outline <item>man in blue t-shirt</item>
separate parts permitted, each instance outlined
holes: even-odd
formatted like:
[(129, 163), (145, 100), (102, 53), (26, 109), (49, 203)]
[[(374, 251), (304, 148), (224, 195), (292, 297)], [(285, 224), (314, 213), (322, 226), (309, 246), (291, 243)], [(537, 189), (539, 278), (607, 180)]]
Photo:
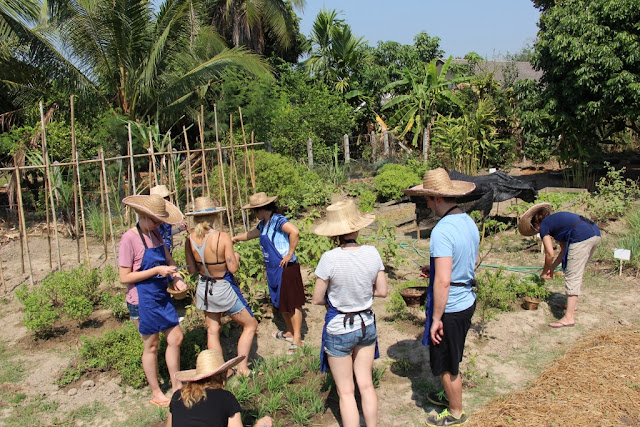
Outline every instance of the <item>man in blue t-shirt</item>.
[[(600, 230), (594, 222), (582, 216), (568, 212), (551, 213), (551, 205), (547, 203), (539, 203), (528, 209), (520, 218), (518, 222), (518, 229), (523, 236), (531, 236), (539, 233), (542, 240), (545, 256), (544, 266), (540, 277), (545, 280), (553, 277), (554, 271), (561, 262), (565, 273), (565, 292), (567, 296), (567, 304), (565, 314), (562, 318), (548, 325), (553, 328), (570, 327), (576, 325), (574, 316), (586, 266), (601, 239)], [(554, 239), (559, 243), (560, 249), (556, 257), (553, 240)]]
[(427, 304), (427, 318), (424, 343), (429, 345), (431, 370), (434, 376), (440, 376), (445, 392), (427, 394), (428, 400), (434, 404), (448, 407), (436, 416), (427, 417), (427, 426), (441, 426), (460, 425), (466, 423), (468, 419), (463, 410), (462, 399), (462, 380), (459, 371), (459, 365), (462, 359), (466, 337), (475, 308), (475, 295), (472, 288), (475, 283), (475, 264), (478, 256), (479, 240), (478, 228), (472, 219), (457, 206), (456, 197), (471, 193), (476, 187), (473, 183), (461, 181), (451, 181), (445, 169), (440, 168), (424, 172), (423, 184), (404, 191), (410, 195), (422, 195), (426, 198), (428, 206), (440, 220), (432, 231), (430, 239), (430, 284), (433, 294), (429, 296)]

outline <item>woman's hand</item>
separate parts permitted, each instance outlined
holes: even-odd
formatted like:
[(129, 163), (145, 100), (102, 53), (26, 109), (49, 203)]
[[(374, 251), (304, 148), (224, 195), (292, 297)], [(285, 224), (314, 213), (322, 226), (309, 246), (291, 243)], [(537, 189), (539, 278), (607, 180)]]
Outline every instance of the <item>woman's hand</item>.
[(177, 272), (177, 268), (178, 267), (174, 266), (160, 265), (162, 266), (158, 266), (154, 267), (156, 274), (164, 277), (171, 276), (175, 273)]
[(291, 254), (287, 254), (283, 256), (281, 261), (279, 265), (281, 267), (286, 267), (287, 265), (290, 261), (293, 255)]
[(186, 284), (182, 279), (181, 277), (174, 280), (173, 284), (173, 288), (178, 291), (182, 291), (188, 288)]
[(421, 274), (419, 274), (423, 277), (428, 278), (430, 277), (430, 265), (428, 265), (420, 267)]
[(256, 421), (255, 427), (272, 427), (273, 425), (273, 420), (270, 416), (266, 416)]

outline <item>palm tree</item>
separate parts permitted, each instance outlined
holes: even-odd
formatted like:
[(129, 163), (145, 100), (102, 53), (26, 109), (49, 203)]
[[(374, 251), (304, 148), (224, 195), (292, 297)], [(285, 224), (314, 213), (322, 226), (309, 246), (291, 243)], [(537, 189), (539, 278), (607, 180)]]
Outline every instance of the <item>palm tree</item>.
[(322, 9), (317, 15), (313, 25), (310, 40), (311, 44), (310, 57), (304, 62), (310, 74), (318, 76), (329, 84), (334, 84), (337, 90), (342, 93), (348, 89), (351, 75), (358, 65), (365, 61), (365, 44), (362, 37), (358, 38), (353, 35), (350, 27), (337, 17), (338, 13), (334, 10)]
[[(211, 10), (211, 23), (221, 34), (228, 34), (234, 47), (246, 46), (259, 54), (265, 54), (265, 32), (269, 31), (274, 35), (277, 42), (286, 48), (292, 45), (296, 38), (296, 22), (287, 2), (282, 0), (213, 0)], [(306, 0), (292, 0), (291, 4), (301, 11), (305, 6)]]
[(388, 103), (383, 106), (382, 110), (399, 107), (393, 118), (404, 126), (401, 134), (403, 138), (410, 130), (414, 134), (412, 142), (417, 148), (419, 138), (422, 137), (423, 149), (423, 161), (427, 162), (431, 136), (431, 129), (437, 113), (437, 105), (440, 100), (447, 99), (462, 108), (462, 102), (450, 88), (469, 79), (468, 77), (458, 77), (447, 79), (447, 73), (453, 57), (449, 57), (438, 72), (436, 58), (425, 66), (424, 76), (420, 76), (405, 68), (403, 73), (404, 77), (386, 86), (385, 91), (400, 87), (406, 87), (406, 92), (394, 96)]
[[(203, 27), (196, 11), (202, 7), (198, 0), (165, 0), (155, 15), (150, 2), (137, 0), (71, 0), (67, 3), (72, 11), (67, 19), (59, 23), (62, 39), (80, 68), (100, 92), (104, 93), (122, 113), (132, 119), (153, 115), (165, 107), (183, 103), (193, 95), (201, 85), (206, 84), (230, 67), (239, 67), (251, 73), (264, 75), (268, 74), (269, 67), (255, 55), (240, 48), (226, 49), (221, 41), (212, 35), (210, 29)], [(198, 53), (207, 52), (206, 58)]]

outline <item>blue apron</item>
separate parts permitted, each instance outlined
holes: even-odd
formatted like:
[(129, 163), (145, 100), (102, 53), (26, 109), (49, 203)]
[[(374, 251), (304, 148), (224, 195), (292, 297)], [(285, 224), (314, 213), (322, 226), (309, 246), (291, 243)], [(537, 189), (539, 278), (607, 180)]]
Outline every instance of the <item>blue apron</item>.
[(240, 290), (235, 281), (234, 275), (227, 270), (222, 278), (227, 281), (228, 281), (241, 302), (245, 307), (251, 316), (255, 317), (248, 303), (242, 294)]
[(432, 320), (434, 299), (433, 288), (434, 290), (435, 267), (435, 258), (430, 256), (429, 285), (427, 291), (427, 298), (425, 306), (426, 319), (425, 326), (425, 330), (423, 334), (422, 341), (423, 346), (428, 346), (431, 344), (430, 331)]
[[(278, 310), (280, 303), (280, 293), (282, 280), (283, 268), (279, 265), (282, 260), (283, 259), (273, 242), (276, 230), (274, 229), (270, 240), (266, 233), (261, 233), (259, 241), (263, 253), (267, 276), (267, 280), (271, 301)], [(264, 230), (267, 231), (267, 224), (265, 224)]]
[(164, 244), (169, 252), (170, 253), (172, 252), (173, 244), (172, 231), (172, 227), (170, 224), (162, 223), (157, 227), (160, 232), (161, 236), (163, 240)]
[[(135, 283), (138, 294), (140, 322), (139, 323), (139, 332), (143, 335), (151, 335), (179, 325), (178, 317), (170, 296), (166, 290), (169, 278), (157, 275)], [(165, 254), (165, 248), (164, 244), (154, 248), (148, 248), (138, 224), (137, 229), (145, 249), (140, 269), (139, 271), (145, 271), (160, 265), (167, 265)]]
[[(323, 328), (320, 355), (321, 372), (324, 373), (328, 368), (329, 370), (328, 358), (326, 355), (324, 348), (327, 335), (327, 326), (332, 319), (340, 313), (337, 309), (333, 306), (328, 298), (326, 299), (328, 306), (327, 311), (325, 317), (325, 322)], [(380, 357), (379, 352), (378, 341), (376, 337), (375, 352), (374, 359), (378, 359)], [(375, 324), (375, 316), (374, 318), (374, 326)]]

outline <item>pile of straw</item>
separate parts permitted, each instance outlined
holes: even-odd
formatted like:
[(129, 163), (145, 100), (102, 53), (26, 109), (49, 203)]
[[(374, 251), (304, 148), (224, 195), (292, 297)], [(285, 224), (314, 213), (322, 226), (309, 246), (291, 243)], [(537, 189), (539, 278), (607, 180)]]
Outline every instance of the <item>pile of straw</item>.
[(640, 426), (640, 330), (636, 328), (617, 328), (598, 332), (579, 341), (570, 351), (547, 367), (540, 377), (523, 390), (489, 402), (481, 411), (470, 415), (469, 426)]

